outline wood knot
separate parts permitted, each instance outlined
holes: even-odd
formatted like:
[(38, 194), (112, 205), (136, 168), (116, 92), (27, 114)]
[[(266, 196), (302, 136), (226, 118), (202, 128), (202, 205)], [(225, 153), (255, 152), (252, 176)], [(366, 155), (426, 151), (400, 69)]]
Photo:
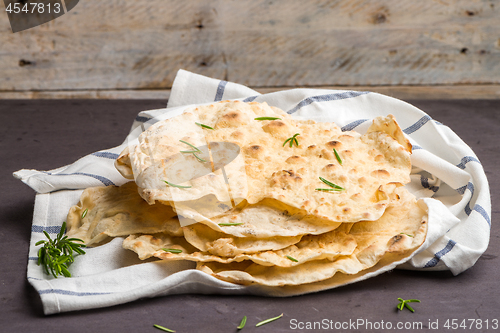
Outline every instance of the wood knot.
[(376, 13), (373, 17), (373, 23), (376, 24), (381, 24), (386, 22), (387, 20), (387, 18), (385, 14), (383, 13)]
[(22, 59), (20, 59), (19, 62), (19, 66), (22, 67), (30, 65), (34, 64), (33, 63), (33, 62), (28, 60)]

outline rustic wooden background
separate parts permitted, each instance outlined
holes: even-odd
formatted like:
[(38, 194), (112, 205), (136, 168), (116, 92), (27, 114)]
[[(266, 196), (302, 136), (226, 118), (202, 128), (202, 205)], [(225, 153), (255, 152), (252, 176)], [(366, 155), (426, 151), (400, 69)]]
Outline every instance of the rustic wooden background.
[(244, 84), (263, 92), (296, 87), (338, 87), (376, 91), (401, 98), (500, 98), (500, 0), (334, 0), (330, 1), (310, 0), (216, 0), (212, 1), (192, 0), (82, 0), (74, 9), (58, 19), (23, 32), (12, 33), (6, 13), (0, 13), (0, 98), (167, 98), (175, 73), (181, 68), (201, 74)]

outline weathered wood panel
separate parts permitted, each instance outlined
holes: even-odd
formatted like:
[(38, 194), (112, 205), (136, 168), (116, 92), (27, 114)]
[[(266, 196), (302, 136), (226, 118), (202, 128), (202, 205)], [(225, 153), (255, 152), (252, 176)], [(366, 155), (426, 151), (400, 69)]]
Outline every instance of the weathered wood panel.
[(256, 87), (331, 86), (453, 85), (500, 84), (500, 0), (392, 0), (312, 1), (290, 0), (219, 1), (131, 0), (84, 0), (67, 15), (36, 28), (13, 34), (10, 29), (6, 13), (0, 14), (0, 92), (38, 91), (133, 90), (169, 89), (179, 68)]
[[(424, 99), (428, 100), (459, 99), (500, 99), (500, 85), (442, 85), (440, 86), (330, 86), (319, 86), (315, 88), (326, 89), (351, 90), (360, 91), (370, 91), (379, 93), (404, 100)], [(20, 91), (0, 92), (0, 100), (3, 99), (149, 99), (168, 100), (170, 93), (170, 89), (156, 89), (154, 90), (53, 90), (31, 91)], [(258, 88), (259, 93), (268, 93), (285, 89), (289, 87), (270, 87), (266, 88)]]

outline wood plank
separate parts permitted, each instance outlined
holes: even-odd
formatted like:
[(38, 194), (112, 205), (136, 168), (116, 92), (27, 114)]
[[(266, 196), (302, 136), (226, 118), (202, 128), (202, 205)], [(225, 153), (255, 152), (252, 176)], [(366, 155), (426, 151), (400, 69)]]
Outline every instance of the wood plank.
[[(353, 90), (358, 91), (370, 91), (379, 93), (403, 100), (413, 100), (417, 99), (430, 100), (482, 99), (495, 100), (500, 99), (500, 85), (459, 85), (455, 86), (322, 86), (313, 88), (324, 89)], [(170, 93), (170, 89), (158, 89), (156, 90), (75, 90), (53, 91), (32, 91), (0, 92), (0, 100), (13, 99), (139, 99), (168, 100)], [(265, 88), (253, 88), (262, 93), (267, 93), (293, 88), (291, 87), (269, 87)]]
[(13, 34), (10, 30), (6, 15), (0, 15), (0, 91), (38, 91), (87, 90), (153, 90), (170, 88), (176, 72), (181, 68), (205, 75), (257, 87), (338, 86), (449, 85), (500, 84), (500, 3), (492, 0), (458, 0), (426, 1), (400, 0), (307, 1), (293, 0), (218, 1), (130, 0), (86, 0), (79, 3), (72, 11), (58, 19), (33, 29)]

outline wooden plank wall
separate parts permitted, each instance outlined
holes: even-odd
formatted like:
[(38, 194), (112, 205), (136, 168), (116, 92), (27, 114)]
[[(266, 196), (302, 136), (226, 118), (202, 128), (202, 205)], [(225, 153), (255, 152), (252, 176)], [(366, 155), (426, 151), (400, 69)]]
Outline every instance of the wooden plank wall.
[(0, 98), (166, 98), (177, 70), (181, 68), (201, 74), (245, 84), (263, 92), (296, 87), (343, 87), (384, 92), (398, 97), (461, 98), (500, 98), (500, 0), (309, 0), (239, 0), (189, 1), (167, 0), (81, 0), (73, 10), (58, 19), (23, 32), (12, 33), (6, 13), (0, 13)]

